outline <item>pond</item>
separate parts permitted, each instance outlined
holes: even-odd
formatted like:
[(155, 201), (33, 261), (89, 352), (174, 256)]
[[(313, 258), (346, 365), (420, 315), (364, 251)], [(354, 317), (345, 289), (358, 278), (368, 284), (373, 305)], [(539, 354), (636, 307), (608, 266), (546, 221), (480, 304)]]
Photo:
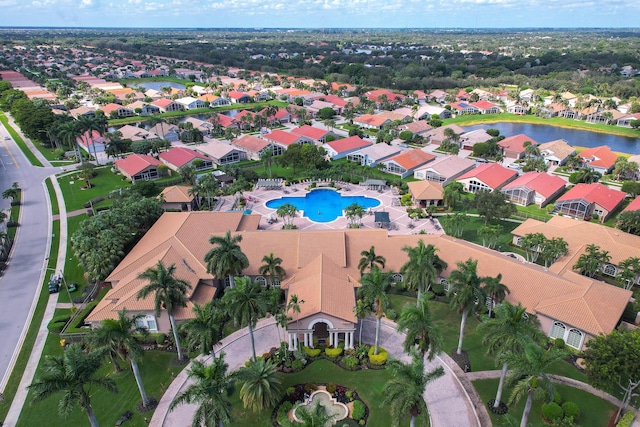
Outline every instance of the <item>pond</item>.
[(186, 87), (183, 85), (178, 83), (170, 82), (151, 81), (149, 82), (141, 82), (134, 84), (129, 85), (132, 87), (138, 86), (142, 86), (147, 89), (153, 89), (161, 92), (162, 87), (170, 86), (170, 87), (182, 90)]
[(491, 128), (500, 130), (501, 135), (509, 136), (523, 133), (540, 143), (548, 142), (554, 140), (561, 139), (565, 139), (570, 145), (590, 148), (605, 145), (610, 147), (612, 151), (621, 152), (631, 154), (640, 154), (640, 137), (636, 138), (593, 132), (589, 131), (563, 128), (554, 126), (524, 123), (510, 122), (497, 122), (499, 123), (484, 124), (468, 126), (464, 126), (465, 130), (470, 131), (480, 129), (487, 129)]

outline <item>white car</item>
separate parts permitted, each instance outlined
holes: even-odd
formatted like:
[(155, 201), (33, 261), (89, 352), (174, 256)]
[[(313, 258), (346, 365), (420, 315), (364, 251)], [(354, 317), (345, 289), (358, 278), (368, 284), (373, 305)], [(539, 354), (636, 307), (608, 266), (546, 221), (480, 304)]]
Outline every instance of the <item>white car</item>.
[(518, 163), (512, 163), (507, 166), (507, 167), (513, 169), (519, 170), (521, 169), (521, 165)]

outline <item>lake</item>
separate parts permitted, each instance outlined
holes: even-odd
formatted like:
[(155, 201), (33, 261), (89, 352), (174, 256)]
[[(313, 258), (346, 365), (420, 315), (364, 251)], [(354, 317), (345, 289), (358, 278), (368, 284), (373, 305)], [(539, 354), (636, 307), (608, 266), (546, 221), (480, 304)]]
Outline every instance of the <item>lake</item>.
[(182, 90), (185, 89), (185, 86), (181, 84), (172, 82), (165, 82), (154, 81), (150, 82), (141, 82), (134, 84), (136, 85), (131, 84), (131, 87), (138, 86), (142, 86), (148, 89), (153, 89), (161, 92), (162, 87), (170, 86), (170, 87)]
[(499, 129), (501, 135), (509, 136), (523, 133), (540, 143), (548, 142), (553, 140), (564, 139), (571, 145), (590, 148), (605, 145), (610, 147), (612, 151), (621, 152), (631, 154), (640, 154), (640, 138), (636, 138), (579, 130), (563, 128), (554, 126), (524, 123), (508, 122), (498, 122), (498, 123), (464, 126), (462, 127), (468, 131), (480, 129)]

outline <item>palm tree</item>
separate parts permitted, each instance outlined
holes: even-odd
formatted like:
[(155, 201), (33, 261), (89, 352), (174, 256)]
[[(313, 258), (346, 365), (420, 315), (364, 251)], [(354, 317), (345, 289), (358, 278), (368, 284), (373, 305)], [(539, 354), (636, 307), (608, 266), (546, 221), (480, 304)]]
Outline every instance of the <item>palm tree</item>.
[(274, 284), (274, 278), (281, 280), (286, 274), (284, 268), (280, 266), (282, 259), (274, 256), (272, 251), (268, 256), (264, 255), (261, 261), (264, 263), (258, 270), (259, 274), (269, 276), (269, 283), (272, 287)]
[(96, 163), (99, 164), (93, 136), (93, 131), (95, 131), (102, 135), (105, 127), (106, 119), (97, 117), (82, 116), (77, 120), (78, 126), (81, 131), (81, 135), (84, 135), (88, 140), (86, 139), (88, 151), (90, 142), (93, 147)]
[(359, 336), (359, 345), (362, 345), (362, 336), (363, 324), (362, 320), (366, 318), (371, 312), (370, 307), (366, 305), (362, 299), (358, 299), (355, 306), (353, 307), (353, 311), (357, 318), (360, 319)]
[(80, 344), (72, 344), (67, 348), (62, 356), (47, 356), (44, 362), (44, 367), (41, 377), (37, 379), (28, 387), (33, 393), (33, 399), (31, 403), (34, 404), (58, 392), (64, 392), (58, 407), (58, 411), (61, 416), (66, 416), (73, 409), (75, 405), (79, 405), (86, 413), (92, 427), (99, 427), (91, 403), (91, 387), (101, 387), (112, 393), (117, 393), (117, 386), (113, 378), (104, 378), (97, 375), (103, 356), (100, 352), (84, 353)]
[(401, 268), (400, 272), (404, 275), (404, 279), (409, 289), (417, 289), (417, 302), (417, 306), (421, 297), (424, 285), (429, 289), (436, 281), (438, 275), (447, 268), (447, 263), (441, 259), (436, 254), (437, 248), (431, 244), (425, 246), (424, 242), (421, 238), (415, 248), (406, 246), (401, 249), (408, 254), (409, 259)]
[(397, 322), (397, 330), (406, 334), (404, 345), (404, 351), (408, 353), (417, 345), (420, 353), (422, 357), (428, 354), (428, 360), (431, 360), (442, 351), (443, 343), (443, 336), (441, 330), (434, 322), (428, 301), (428, 295), (423, 295), (420, 300), (418, 306), (408, 304), (403, 307), (401, 314)]
[(228, 311), (229, 316), (233, 318), (240, 325), (247, 325), (248, 327), (254, 361), (257, 359), (256, 354), (253, 330), (259, 318), (265, 315), (268, 309), (269, 302), (266, 297), (267, 293), (263, 293), (263, 288), (259, 283), (251, 281), (249, 277), (235, 278), (235, 287), (228, 289), (223, 296), (223, 302)]
[(381, 319), (385, 310), (389, 303), (387, 293), (392, 281), (391, 273), (387, 272), (382, 272), (376, 265), (370, 272), (361, 277), (360, 281), (361, 286), (358, 290), (358, 294), (362, 297), (365, 304), (375, 312), (376, 320), (375, 349), (373, 353), (377, 355), (379, 351), (379, 336), (381, 323)]
[(577, 183), (584, 183), (588, 184), (596, 182), (600, 179), (602, 175), (594, 169), (589, 167), (584, 167), (579, 170), (576, 174), (575, 178)]
[(215, 359), (215, 347), (223, 337), (222, 326), (224, 322), (222, 310), (217, 307), (213, 301), (209, 301), (203, 305), (195, 304), (192, 309), (194, 317), (186, 321), (179, 327), (180, 331), (186, 333), (187, 348), (192, 349), (199, 348), (202, 355), (206, 355), (211, 354)]
[(234, 276), (241, 274), (242, 270), (249, 266), (249, 262), (246, 256), (242, 251), (239, 244), (242, 240), (242, 235), (231, 236), (231, 233), (228, 229), (224, 236), (212, 236), (209, 241), (214, 247), (206, 254), (204, 260), (207, 264), (207, 272), (216, 276), (219, 280), (224, 280), (228, 275), (231, 288), (235, 285)]
[(139, 275), (138, 278), (147, 280), (150, 282), (140, 290), (137, 295), (137, 299), (142, 299), (154, 293), (154, 304), (156, 317), (160, 317), (162, 307), (166, 310), (170, 321), (176, 346), (179, 361), (183, 361), (183, 356), (178, 331), (173, 313), (174, 307), (185, 307), (187, 302), (186, 295), (191, 286), (188, 282), (175, 277), (176, 264), (171, 264), (167, 269), (160, 259), (155, 268), (149, 268)]
[(376, 255), (374, 246), (371, 246), (368, 251), (364, 250), (360, 253), (361, 257), (358, 266), (361, 276), (362, 276), (365, 270), (368, 269), (372, 271), (375, 265), (378, 264), (380, 269), (384, 269), (386, 261), (385, 257), (380, 255)]
[(508, 378), (507, 383), (513, 386), (513, 390), (509, 401), (509, 405), (516, 403), (523, 397), (527, 397), (520, 426), (525, 427), (527, 426), (529, 416), (534, 399), (544, 397), (548, 401), (553, 398), (555, 389), (553, 384), (546, 373), (550, 366), (562, 359), (567, 355), (556, 347), (546, 350), (534, 343), (530, 343), (525, 346), (524, 351), (504, 354), (503, 361), (512, 367), (512, 371)]
[(389, 364), (387, 369), (389, 370), (391, 379), (387, 383), (385, 389), (385, 398), (381, 405), (388, 408), (393, 419), (393, 426), (399, 426), (401, 420), (405, 418), (409, 414), (411, 417), (410, 426), (415, 427), (418, 414), (427, 414), (427, 406), (424, 400), (424, 395), (426, 387), (429, 383), (444, 375), (444, 369), (440, 366), (429, 372), (425, 373), (424, 359), (418, 355), (415, 351), (412, 351), (412, 364), (405, 364), (397, 360), (392, 360)]
[(205, 366), (200, 360), (194, 360), (187, 375), (191, 380), (191, 384), (170, 403), (170, 411), (183, 404), (197, 404), (199, 408), (195, 411), (191, 427), (211, 427), (228, 425), (231, 421), (232, 405), (229, 399), (235, 389), (235, 383), (233, 375), (228, 374), (228, 366), (225, 360), (225, 354), (223, 351), (218, 359), (214, 359), (211, 365)]
[[(516, 306), (506, 302), (495, 308), (495, 318), (489, 318), (482, 323), (477, 328), (477, 333), (483, 336), (482, 344), (487, 348), (487, 353), (495, 355), (501, 360), (504, 355), (510, 352), (522, 352), (526, 343), (533, 341), (539, 343), (544, 341), (545, 336), (538, 327), (538, 322), (536, 318), (528, 316), (524, 307), (520, 303)], [(508, 367), (507, 363), (503, 361), (502, 371), (496, 396), (494, 400), (493, 407), (497, 409), (500, 405), (504, 384), (506, 378)]]
[[(101, 322), (101, 327), (92, 330), (89, 335), (88, 340), (92, 347), (99, 351), (104, 350), (121, 358), (129, 361), (141, 396), (143, 407), (149, 406), (149, 399), (145, 391), (137, 361), (143, 354), (143, 348), (138, 336), (142, 335), (146, 335), (148, 331), (144, 328), (137, 326), (137, 321), (145, 315), (140, 314), (128, 317), (125, 309), (118, 312), (118, 319), (106, 319)], [(113, 359), (113, 364), (117, 366), (117, 360)]]
[(511, 294), (509, 288), (501, 282), (502, 274), (499, 274), (495, 277), (483, 277), (484, 284), (483, 288), (485, 293), (491, 300), (489, 306), (489, 318), (491, 318), (494, 306), (500, 304), (504, 299), (507, 294)]
[(262, 358), (257, 360), (250, 360), (246, 366), (239, 369), (236, 375), (236, 380), (242, 384), (241, 389), (239, 394), (245, 408), (250, 408), (254, 411), (262, 411), (276, 404), (282, 393), (282, 381), (273, 363)]
[(75, 152), (76, 152), (81, 163), (84, 163), (84, 158), (80, 150), (78, 139), (83, 133), (83, 132), (78, 125), (78, 122), (74, 120), (74, 121), (65, 122), (58, 126), (57, 135), (65, 145), (69, 147), (73, 147)]
[(298, 318), (301, 311), (301, 305), (306, 301), (299, 299), (297, 294), (292, 294), (289, 298), (289, 302), (287, 303), (286, 310), (287, 312), (291, 311), (296, 314), (296, 328), (298, 325), (299, 318), (298, 320)]
[(443, 201), (449, 208), (451, 210), (455, 209), (455, 204), (461, 199), (463, 190), (464, 188), (462, 184), (456, 181), (453, 181), (444, 186), (443, 191)]
[(468, 259), (467, 261), (457, 263), (457, 269), (451, 272), (449, 279), (450, 286), (449, 295), (451, 305), (458, 308), (462, 313), (459, 340), (457, 354), (461, 354), (465, 327), (468, 314), (473, 308), (484, 304), (485, 297), (485, 293), (481, 286), (484, 279), (477, 276), (477, 260)]

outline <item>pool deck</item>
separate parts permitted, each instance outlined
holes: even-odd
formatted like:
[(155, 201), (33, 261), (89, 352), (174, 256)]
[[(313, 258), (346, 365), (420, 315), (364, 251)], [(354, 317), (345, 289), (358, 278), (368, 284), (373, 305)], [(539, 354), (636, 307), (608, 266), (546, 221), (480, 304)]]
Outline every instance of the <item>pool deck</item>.
[[(361, 228), (376, 228), (373, 212), (388, 211), (392, 226), (388, 231), (389, 235), (397, 235), (420, 234), (423, 229), (425, 234), (445, 234), (437, 219), (432, 222), (428, 219), (413, 220), (414, 228), (408, 227), (411, 221), (406, 212), (406, 207), (399, 205), (400, 196), (396, 194), (389, 188), (383, 191), (371, 190), (366, 187), (355, 184), (346, 184), (336, 183), (337, 187), (343, 187), (339, 192), (345, 196), (364, 196), (374, 198), (382, 202), (379, 206), (371, 209), (362, 217)], [(267, 207), (265, 202), (285, 196), (298, 196), (302, 197), (306, 194), (309, 183), (302, 183), (279, 189), (257, 189), (243, 193), (247, 201), (246, 209), (250, 209), (253, 214), (259, 214), (264, 217), (260, 222), (259, 230), (281, 230), (283, 225), (282, 218), (277, 217), (276, 210)], [(348, 219), (342, 216), (331, 222), (315, 222), (299, 214), (293, 221), (298, 230), (325, 230), (348, 229)], [(318, 188), (328, 187), (327, 183), (318, 182)], [(277, 222), (269, 224), (269, 218), (277, 218)], [(228, 201), (224, 206), (228, 206), (232, 203)]]

